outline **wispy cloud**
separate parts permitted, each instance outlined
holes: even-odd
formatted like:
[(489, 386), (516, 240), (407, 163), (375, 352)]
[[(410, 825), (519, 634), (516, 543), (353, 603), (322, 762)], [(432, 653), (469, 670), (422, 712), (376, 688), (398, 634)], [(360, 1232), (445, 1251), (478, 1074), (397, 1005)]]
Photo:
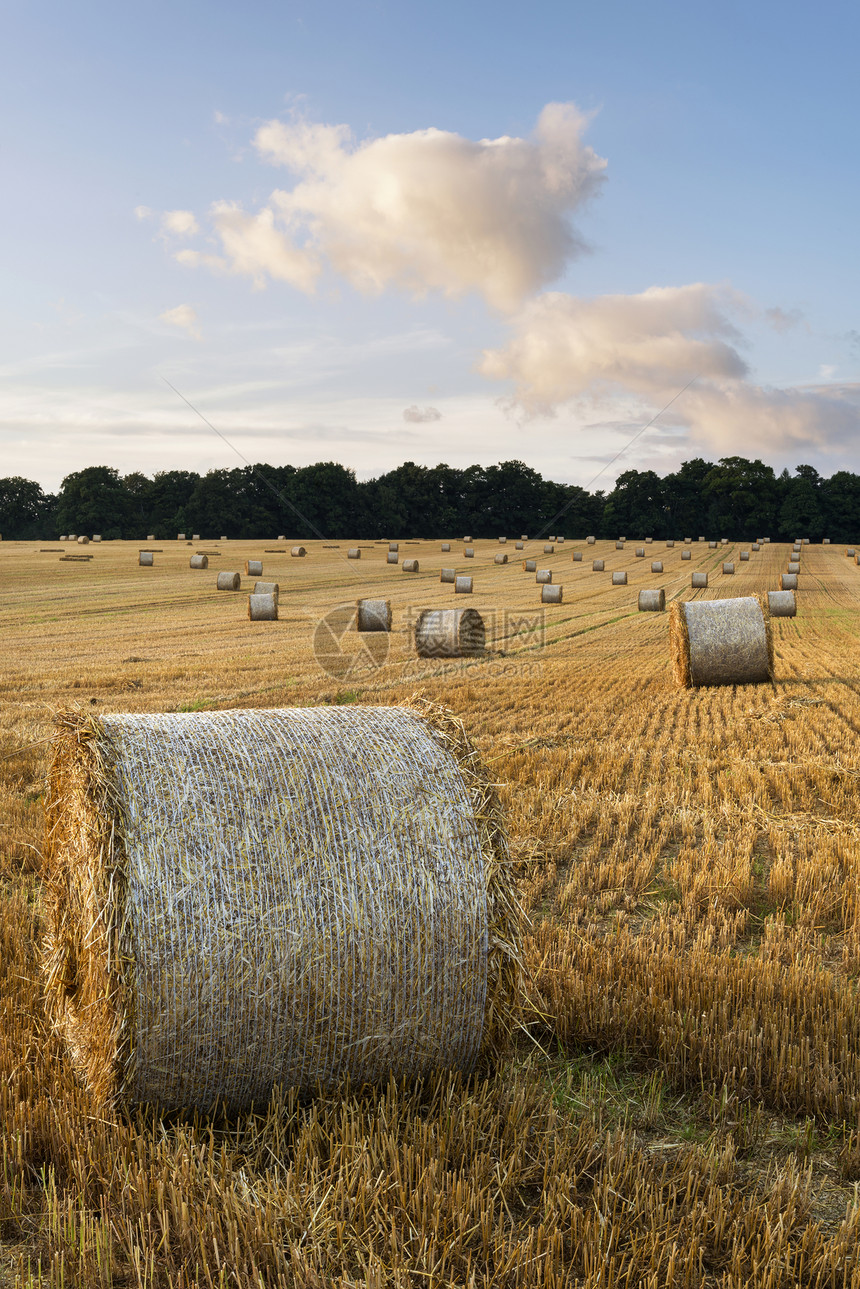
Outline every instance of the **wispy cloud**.
[(186, 331), (189, 336), (196, 339), (200, 339), (200, 334), (197, 312), (191, 304), (181, 304), (160, 314), (159, 320), (179, 329)]
[(438, 421), (442, 419), (442, 414), (437, 408), (430, 406), (421, 409), (417, 405), (413, 405), (403, 410), (403, 420), (407, 422), (416, 423), (428, 423)]

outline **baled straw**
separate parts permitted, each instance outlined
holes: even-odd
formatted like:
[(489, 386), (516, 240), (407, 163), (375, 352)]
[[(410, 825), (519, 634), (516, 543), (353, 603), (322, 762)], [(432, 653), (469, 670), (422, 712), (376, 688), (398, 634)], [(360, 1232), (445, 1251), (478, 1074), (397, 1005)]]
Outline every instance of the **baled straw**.
[(550, 543), (555, 543), (556, 539), (556, 535), (548, 535), (547, 541)]
[(478, 612), (472, 609), (426, 609), (419, 615), (415, 629), (415, 649), (421, 657), (452, 657), (471, 656), (482, 653), (485, 648), (485, 629), (483, 620)]
[(156, 539), (154, 534), (149, 534), (146, 538), (147, 542), (154, 542)]
[(152, 552), (140, 550), (139, 553), (139, 566), (149, 567), (154, 565), (154, 556)]
[(728, 543), (728, 539), (724, 537), (725, 538), (721, 538), (721, 545), (727, 545)]
[(663, 573), (663, 565), (662, 561), (652, 561), (651, 566), (651, 573)]
[(739, 554), (739, 560), (742, 562), (748, 562), (749, 560), (750, 552), (747, 550), (742, 550)]
[(417, 573), (419, 570), (419, 561), (416, 559), (404, 559), (402, 566), (402, 571), (410, 573)]
[(399, 550), (399, 543), (395, 541), (390, 541), (388, 547), (389, 551), (398, 552)]
[(194, 534), (192, 534), (192, 541), (197, 542), (199, 542), (201, 539), (199, 532)]
[(761, 549), (760, 544), (757, 542), (751, 545), (751, 551), (757, 552)]
[(786, 590), (797, 591), (798, 587), (798, 579), (797, 574), (791, 573), (781, 574), (781, 589)]
[(674, 548), (675, 543), (674, 540), (666, 540), (665, 544), (667, 549), (668, 548)]
[(89, 544), (90, 539), (86, 536), (79, 536), (76, 543), (84, 545)]
[(709, 541), (708, 543), (709, 549), (716, 549), (717, 547), (717, 542), (715, 541)]
[(578, 551), (574, 551), (571, 556), (572, 562), (582, 562), (582, 552)]
[(644, 546), (635, 548), (635, 558), (644, 558), (645, 554), (645, 550)]
[(279, 583), (268, 581), (256, 581), (253, 590), (253, 594), (257, 595), (266, 594), (274, 595), (277, 599), (279, 596)]
[(646, 544), (652, 544), (653, 542), (653, 538), (651, 537), (646, 537), (645, 540)]
[(734, 562), (727, 561), (722, 563), (722, 573), (725, 575), (733, 575), (735, 571), (735, 567)]
[(662, 587), (658, 589), (646, 589), (640, 590), (638, 598), (638, 609), (640, 612), (645, 611), (663, 611), (665, 608), (665, 591)]
[(101, 543), (103, 537), (99, 534), (93, 534), (92, 539), (93, 543)]
[(566, 544), (565, 543), (565, 537), (560, 535), (557, 539), (557, 544), (562, 545)]
[(554, 553), (554, 545), (550, 543), (543, 545), (543, 554), (550, 554)]
[(208, 556), (204, 554), (195, 554), (190, 557), (189, 566), (192, 569), (208, 569)]
[(515, 544), (515, 549), (519, 551), (524, 549), (524, 541), (517, 541)]
[(826, 537), (822, 538), (822, 544), (831, 544), (831, 540), (829, 537)]
[(494, 563), (498, 565), (507, 565), (508, 561), (508, 554), (499, 552), (495, 555), (494, 559)]
[(278, 621), (278, 596), (274, 594), (259, 594), (253, 593), (249, 595), (248, 616), (251, 621)]
[(592, 563), (592, 571), (604, 571), (605, 564), (603, 559), (595, 559)]
[(245, 573), (250, 576), (261, 577), (263, 572), (263, 566), (262, 561), (249, 559), (245, 563)]
[(787, 572), (790, 574), (796, 574), (800, 572), (800, 565), (799, 561), (789, 561), (787, 568)]
[(357, 601), (356, 610), (356, 628), (358, 632), (390, 632), (392, 624), (392, 613), (390, 601), (384, 599), (368, 598), (362, 598)]
[(685, 537), (684, 540), (684, 544), (688, 544), (692, 543), (692, 537)]
[(768, 609), (760, 596), (727, 599), (673, 602), (670, 609), (670, 645), (674, 678), (678, 685), (684, 687), (760, 683), (773, 678), (773, 646)]
[(43, 968), (50, 1017), (96, 1104), (151, 1102), (165, 1109), (264, 1106), (275, 1084), (309, 1093), (350, 1079), (354, 1085), (454, 1068), (469, 1071), (481, 1052), (499, 1052), (516, 1021), (520, 995), (518, 952), (521, 916), (515, 895), (498, 797), (461, 724), (451, 714), (429, 705), (388, 708), (341, 707), (104, 716), (69, 713), (58, 718), (48, 783), (45, 856), (47, 936)]
[(699, 542), (705, 542), (707, 539), (703, 536), (699, 536), (698, 539)]
[(441, 551), (444, 553), (450, 553), (451, 549), (451, 544), (448, 542), (443, 542), (441, 545)]
[(618, 540), (623, 543), (626, 542), (627, 539), (625, 535), (621, 535)]
[(683, 561), (687, 561), (691, 560), (691, 551), (686, 549), (681, 551), (681, 558)]
[(219, 539), (221, 542), (225, 542), (229, 539), (228, 538), (227, 536), (222, 534)]
[(466, 547), (464, 550), (464, 558), (474, 558), (474, 549), (471, 547)]
[(179, 541), (183, 541), (187, 538), (184, 532), (182, 532), (177, 534), (177, 540)]
[(552, 581), (552, 571), (547, 569), (537, 570), (536, 569), (535, 580), (537, 584), (550, 584)]
[(846, 548), (846, 556), (851, 558), (855, 558), (855, 548)]
[(541, 603), (548, 603), (559, 604), (563, 602), (563, 589), (562, 585), (551, 585), (543, 584), (541, 591)]
[(793, 590), (782, 590), (780, 591), (769, 591), (767, 595), (769, 611), (772, 617), (794, 617), (796, 613), (796, 598)]
[(507, 540), (507, 536), (502, 536), (498, 538), (499, 545), (500, 544), (506, 544)]
[(399, 554), (394, 551), (388, 551), (386, 555), (386, 562), (390, 565), (399, 565)]
[(223, 571), (218, 573), (216, 585), (218, 590), (238, 591), (241, 587), (241, 575), (237, 572), (231, 572)]
[(468, 535), (463, 537), (464, 544), (470, 544), (473, 540), (472, 535)]
[(625, 544), (623, 540), (618, 540), (615, 544), (616, 550), (622, 550), (625, 548)]
[(596, 542), (596, 538), (593, 536), (586, 536), (586, 544), (590, 545), (594, 545)]
[(694, 589), (706, 589), (708, 586), (708, 573), (706, 572), (697, 571), (692, 573), (691, 582), (691, 587)]
[(440, 583), (454, 583), (456, 575), (455, 569), (451, 568), (442, 568), (440, 572)]
[(291, 557), (303, 557), (307, 554), (305, 546), (298, 545), (291, 548)]
[(527, 559), (522, 562), (523, 571), (530, 572), (535, 572), (537, 567), (535, 559)]
[(76, 542), (77, 540), (77, 535), (72, 533), (73, 534), (69, 534), (68, 539), (70, 541)]
[(357, 547), (350, 547), (347, 552), (347, 558), (351, 560), (356, 560), (361, 558), (361, 550)]
[(469, 575), (461, 575), (455, 576), (455, 594), (472, 594), (473, 590), (473, 578)]
[(627, 575), (626, 571), (616, 571), (612, 573), (612, 585), (627, 585)]
[(525, 542), (529, 540), (528, 535), (526, 534), (521, 534), (520, 537), (520, 541)]

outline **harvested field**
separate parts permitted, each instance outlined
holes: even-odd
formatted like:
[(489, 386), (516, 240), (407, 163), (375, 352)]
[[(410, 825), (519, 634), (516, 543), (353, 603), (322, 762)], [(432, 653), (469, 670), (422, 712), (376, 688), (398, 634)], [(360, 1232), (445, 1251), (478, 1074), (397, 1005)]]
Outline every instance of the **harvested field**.
[[(416, 658), (412, 637), (419, 610), (454, 608), (454, 587), (438, 580), (447, 556), (437, 540), (415, 547), (420, 572), (395, 578), (381, 545), (356, 562), (311, 540), (304, 559), (268, 552), (265, 574), (280, 584), (279, 618), (261, 634), (232, 597), (189, 569), (186, 548), (167, 549), (143, 577), (134, 543), (97, 543), (87, 563), (41, 561), (37, 542), (0, 544), (2, 658), (0, 728), (0, 1286), (59, 1286), (450, 1289), (718, 1286), (860, 1286), (860, 997), (860, 654), (860, 570), (840, 546), (805, 546), (796, 617), (773, 619), (775, 683), (686, 690), (672, 684), (667, 614), (637, 612), (640, 590), (663, 588), (667, 601), (747, 596), (777, 590), (790, 547), (770, 542), (740, 562), (740, 544), (665, 549), (661, 576), (604, 540), (594, 544), (607, 577), (557, 551), (541, 560), (564, 584), (564, 603), (542, 606), (519, 564), (495, 565), (498, 540), (474, 541), (477, 576), (471, 602), (486, 626), (486, 650), (477, 658)], [(499, 787), (531, 927), (523, 951), (535, 1010), (509, 1052), (474, 1073), (299, 1097), (288, 1088), (241, 1116), (158, 1117), (153, 1110), (95, 1112), (46, 1018), (40, 985), (42, 796), (52, 712), (73, 706), (101, 714), (400, 702), (419, 691), (460, 715)], [(355, 631), (355, 601), (364, 597), (391, 601), (392, 633)], [(690, 571), (716, 572), (737, 558), (735, 575), (693, 592)], [(261, 545), (234, 541), (230, 561), (239, 568)], [(612, 587), (610, 573), (624, 569), (629, 585)]]

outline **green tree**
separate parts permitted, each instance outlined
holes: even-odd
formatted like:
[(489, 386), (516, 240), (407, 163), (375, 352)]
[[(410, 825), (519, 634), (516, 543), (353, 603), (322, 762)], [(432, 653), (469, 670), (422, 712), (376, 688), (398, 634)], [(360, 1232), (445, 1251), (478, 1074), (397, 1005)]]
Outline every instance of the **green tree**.
[(57, 505), (57, 522), (61, 531), (90, 535), (97, 532), (107, 538), (120, 538), (130, 522), (130, 509), (129, 500), (117, 469), (103, 466), (92, 466), (66, 476), (62, 482)]
[(0, 479), (0, 534), (7, 540), (21, 540), (45, 534), (55, 526), (51, 523), (56, 504), (56, 498), (45, 494), (39, 484), (19, 476)]

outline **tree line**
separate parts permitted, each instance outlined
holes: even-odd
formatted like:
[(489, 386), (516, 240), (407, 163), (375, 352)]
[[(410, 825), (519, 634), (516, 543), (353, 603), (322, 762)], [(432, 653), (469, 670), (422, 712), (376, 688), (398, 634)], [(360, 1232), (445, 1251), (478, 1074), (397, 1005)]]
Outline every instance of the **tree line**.
[(252, 539), (284, 535), (287, 539), (432, 537), (560, 534), (570, 536), (681, 538), (703, 536), (751, 541), (758, 535), (786, 541), (801, 536), (839, 542), (860, 540), (860, 476), (842, 470), (825, 479), (809, 464), (779, 474), (761, 461), (731, 455), (713, 463), (697, 457), (662, 478), (652, 471), (625, 470), (608, 493), (550, 481), (520, 461), (459, 469), (443, 464), (430, 468), (408, 462), (371, 480), (358, 481), (353, 471), (331, 461), (303, 467), (259, 465), (197, 473), (177, 470), (122, 475), (110, 466), (89, 467), (66, 476), (56, 496), (45, 492), (38, 483), (19, 477), (0, 478), (0, 533), (6, 539), (55, 539), (63, 533), (101, 534), (104, 539), (171, 539), (179, 532)]

